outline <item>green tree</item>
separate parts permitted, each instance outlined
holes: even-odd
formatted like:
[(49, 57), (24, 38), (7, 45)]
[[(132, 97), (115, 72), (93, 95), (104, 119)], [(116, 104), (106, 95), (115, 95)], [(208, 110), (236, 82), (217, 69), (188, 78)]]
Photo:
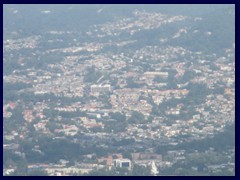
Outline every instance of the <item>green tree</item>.
[(46, 171), (40, 170), (35, 170), (30, 172), (26, 175), (31, 176), (48, 176), (48, 173)]
[(134, 164), (131, 174), (133, 176), (150, 176), (151, 174), (150, 167), (146, 166), (148, 167), (145, 167), (140, 165)]
[(126, 119), (126, 115), (119, 112), (115, 112), (114, 114), (114, 112), (110, 112), (109, 114), (110, 118), (120, 121), (125, 121)]
[(129, 117), (128, 122), (132, 124), (139, 123), (145, 123), (146, 122), (145, 119), (144, 115), (140, 112), (136, 111), (133, 111), (130, 118)]

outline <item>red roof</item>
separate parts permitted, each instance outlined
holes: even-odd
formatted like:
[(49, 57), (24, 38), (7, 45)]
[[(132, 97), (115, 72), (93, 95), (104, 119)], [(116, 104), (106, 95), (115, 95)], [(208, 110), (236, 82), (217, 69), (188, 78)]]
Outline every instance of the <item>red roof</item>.
[(16, 103), (12, 102), (9, 102), (9, 105), (11, 109), (14, 109), (16, 107)]

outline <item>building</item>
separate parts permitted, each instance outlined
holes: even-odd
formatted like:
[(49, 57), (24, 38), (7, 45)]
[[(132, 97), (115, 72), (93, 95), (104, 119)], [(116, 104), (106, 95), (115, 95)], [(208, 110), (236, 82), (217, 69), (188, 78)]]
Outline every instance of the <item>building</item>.
[(128, 168), (129, 171), (131, 168), (131, 160), (127, 159), (115, 159), (114, 162), (114, 166), (117, 167), (124, 168)]
[(135, 161), (140, 160), (151, 160), (162, 161), (162, 156), (161, 154), (149, 153), (131, 153), (132, 159), (133, 160)]
[(163, 78), (167, 78), (168, 76), (168, 72), (157, 72), (147, 71), (149, 72), (145, 72), (144, 75), (144, 76), (149, 78), (153, 78), (157, 76), (159, 76)]
[(111, 90), (111, 85), (107, 84), (105, 85), (92, 85), (91, 88), (91, 93), (95, 94), (93, 93), (99, 93), (110, 92)]
[(156, 165), (154, 161), (152, 161), (150, 167), (151, 171), (151, 175), (156, 176), (159, 172)]
[(112, 156), (107, 156), (109, 157), (102, 157), (98, 159), (98, 163), (101, 164), (108, 166), (112, 166), (112, 162), (113, 160)]

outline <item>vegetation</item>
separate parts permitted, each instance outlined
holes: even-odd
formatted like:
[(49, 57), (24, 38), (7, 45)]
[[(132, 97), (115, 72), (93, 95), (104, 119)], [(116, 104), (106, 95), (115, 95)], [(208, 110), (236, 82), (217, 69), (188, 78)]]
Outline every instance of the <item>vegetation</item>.
[(102, 74), (98, 71), (94, 68), (96, 67), (90, 67), (87, 69), (87, 73), (84, 77), (84, 82), (93, 82), (93, 83), (97, 81), (101, 76)]
[(170, 146), (160, 146), (156, 148), (156, 152), (161, 153), (167, 152), (167, 151), (171, 150), (188, 149), (189, 151), (192, 150), (197, 150), (201, 152), (202, 152), (209, 149), (209, 148), (213, 148), (217, 150), (215, 151), (223, 151), (223, 150), (228, 148), (229, 147), (234, 147), (235, 145), (235, 125), (233, 124), (231, 125), (226, 127), (224, 131), (216, 134), (212, 137), (208, 137), (201, 140), (196, 140), (189, 142), (181, 143), (177, 145), (173, 146), (169, 145)]
[(144, 115), (140, 112), (136, 111), (132, 111), (131, 117), (128, 119), (128, 122), (131, 124), (139, 124), (146, 123), (146, 121)]

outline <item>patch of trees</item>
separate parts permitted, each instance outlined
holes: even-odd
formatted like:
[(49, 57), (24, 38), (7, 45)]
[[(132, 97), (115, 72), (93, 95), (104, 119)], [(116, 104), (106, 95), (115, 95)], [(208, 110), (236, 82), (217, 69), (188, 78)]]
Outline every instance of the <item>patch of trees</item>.
[(186, 100), (190, 103), (195, 104), (193, 105), (204, 103), (205, 101), (206, 96), (210, 94), (211, 91), (208, 89), (206, 84), (200, 83), (202, 84), (198, 83), (189, 83), (187, 87), (187, 88), (189, 91), (188, 95), (186, 96)]
[(94, 83), (95, 82), (100, 78), (102, 74), (101, 72), (96, 70), (94, 66), (90, 67), (88, 67), (86, 71), (87, 71), (85, 76), (84, 77), (84, 82), (90, 82)]
[(133, 78), (127, 78), (126, 83), (127, 81), (127, 88), (139, 88), (143, 86), (143, 84), (136, 83)]
[(4, 119), (3, 124), (4, 129), (5, 131), (9, 131), (10, 133), (10, 131), (18, 129), (19, 127), (24, 125), (25, 121), (22, 114), (23, 110), (21, 106), (16, 106), (16, 107), (12, 112), (12, 116), (9, 118)]
[(31, 68), (33, 67), (37, 69), (44, 69), (48, 68), (47, 65), (49, 64), (53, 64), (60, 63), (63, 59), (63, 58), (62, 54), (58, 53), (60, 54), (52, 53), (54, 54), (42, 55), (42, 54), (37, 58), (28, 59), (26, 62), (25, 68)]
[(17, 91), (28, 88), (31, 88), (32, 86), (31, 84), (21, 83), (23, 82), (10, 83), (5, 83), (7, 82), (3, 83), (3, 91), (5, 95), (5, 92), (12, 91)]
[(128, 123), (133, 124), (142, 124), (147, 122), (145, 119), (144, 115), (140, 112), (136, 111), (134, 111), (131, 113), (131, 117), (128, 119)]
[(114, 140), (112, 143), (113, 146), (125, 146), (133, 144), (135, 141), (134, 139), (126, 138), (124, 139), (122, 139), (118, 141)]
[(100, 170), (95, 169), (92, 171), (88, 173), (85, 173), (84, 176), (149, 176), (151, 175), (150, 171), (150, 167), (148, 165), (147, 167), (134, 164), (133, 169), (129, 171), (127, 168), (122, 168), (116, 167), (118, 168), (113, 168), (110, 170), (106, 168), (104, 169), (98, 169)]
[(33, 170), (35, 171), (28, 172), (27, 176), (48, 176), (48, 173), (46, 171), (42, 170)]
[[(75, 143), (72, 142), (67, 139), (53, 139), (49, 137), (44, 137), (42, 136), (37, 138), (38, 141), (25, 141), (21, 142), (21, 147), (26, 155), (26, 160), (30, 163), (56, 163), (61, 159), (67, 159), (72, 162), (73, 162), (77, 159), (81, 159), (82, 157), (80, 156), (91, 153), (96, 153), (97, 156), (101, 156), (105, 155), (109, 152), (105, 149), (101, 147), (97, 147), (96, 145), (82, 145)], [(39, 145), (41, 153), (32, 150), (35, 145)]]
[(130, 174), (132, 176), (150, 176), (151, 174), (150, 167), (145, 167), (140, 165), (136, 165), (136, 163), (133, 167), (133, 168)]
[(168, 73), (167, 84), (167, 88), (170, 89), (176, 89), (177, 88), (177, 84), (175, 76), (177, 72), (176, 70), (169, 70)]
[(104, 131), (107, 132), (123, 132), (125, 131), (127, 126), (127, 122), (125, 120), (123, 121), (118, 121), (113, 120), (109, 121), (105, 121), (104, 124)]
[[(199, 175), (203, 176), (212, 175), (233, 175), (233, 172), (229, 171), (228, 167), (220, 170), (220, 169), (216, 172), (212, 172), (208, 170), (207, 166), (210, 165), (220, 164), (224, 164), (229, 161), (227, 156), (217, 152), (209, 151), (208, 152), (198, 153), (199, 152), (188, 154), (187, 153), (186, 158), (185, 160), (181, 160), (175, 163), (172, 167), (166, 168), (161, 168), (160, 170), (160, 174), (163, 175), (182, 175), (186, 176), (187, 175), (194, 176)], [(194, 167), (194, 169), (191, 168)]]
[(20, 64), (15, 61), (11, 60), (7, 61), (9, 62), (3, 61), (3, 73), (4, 75), (8, 75), (12, 74), (13, 71), (17, 69), (21, 69), (22, 68)]
[(126, 115), (119, 112), (115, 112), (114, 114), (114, 112), (110, 112), (109, 115), (111, 119), (114, 119), (118, 121), (125, 121), (126, 119)]
[[(232, 8), (227, 8), (223, 9), (221, 8), (215, 11), (210, 13), (203, 16), (203, 20), (201, 21), (192, 22), (191, 25), (193, 30), (197, 30), (200, 32), (196, 33), (190, 32), (186, 34), (180, 38), (173, 39), (170, 43), (170, 45), (174, 45), (174, 46), (178, 45), (183, 47), (192, 51), (201, 51), (207, 53), (223, 53), (224, 49), (232, 47), (232, 44), (236, 41), (234, 40), (235, 36), (235, 10), (232, 6)], [(211, 35), (207, 35), (206, 32), (211, 32)]]
[(186, 70), (183, 76), (179, 78), (181, 79), (177, 80), (180, 82), (178, 83), (184, 83), (188, 82), (193, 79), (196, 75), (196, 72), (191, 70)]
[(173, 146), (172, 145), (166, 146), (159, 146), (156, 148), (156, 152), (159, 153), (163, 153), (168, 151), (171, 150), (185, 149), (190, 150), (197, 150), (201, 152), (207, 150), (212, 147), (213, 148), (217, 151), (221, 151), (220, 152), (229, 147), (234, 147), (235, 145), (235, 124), (234, 124), (227, 126), (224, 131), (225, 132), (220, 132), (216, 134), (212, 137), (208, 137), (204, 139), (191, 141), (192, 142), (186, 142)]

